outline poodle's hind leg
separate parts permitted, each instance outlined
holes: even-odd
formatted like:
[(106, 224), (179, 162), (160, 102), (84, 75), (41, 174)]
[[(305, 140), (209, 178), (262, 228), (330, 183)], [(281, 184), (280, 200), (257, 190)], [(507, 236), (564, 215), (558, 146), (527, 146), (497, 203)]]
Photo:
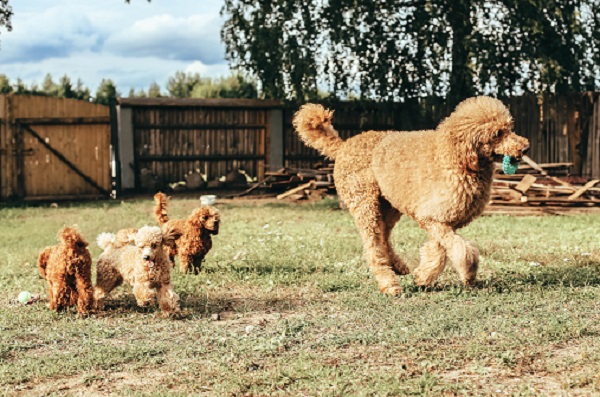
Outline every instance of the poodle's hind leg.
[(399, 275), (406, 275), (411, 272), (403, 260), (395, 253), (391, 240), (391, 234), (394, 227), (401, 217), (401, 213), (391, 205), (388, 201), (383, 198), (380, 198), (380, 210), (383, 218), (384, 226), (384, 237), (388, 248), (388, 252), (393, 270)]
[(179, 296), (175, 292), (171, 283), (167, 284), (163, 284), (158, 288), (157, 293), (157, 297), (159, 305), (162, 311), (166, 314), (172, 314), (180, 311), (179, 302)]
[(92, 309), (94, 301), (93, 298), (93, 291), (91, 278), (91, 274), (89, 271), (82, 274), (78, 273), (76, 276), (76, 288), (78, 296), (77, 301), (77, 309), (79, 314), (83, 316), (88, 314)]
[(109, 295), (111, 291), (119, 286), (123, 283), (123, 277), (117, 269), (103, 262), (99, 262), (97, 266), (96, 285), (94, 288), (93, 296), (94, 306), (96, 310), (102, 310), (105, 297)]
[(379, 289), (382, 292), (391, 295), (398, 295), (401, 291), (390, 256), (390, 250), (386, 236), (386, 227), (383, 221), (378, 200), (378, 189), (373, 196), (367, 198), (363, 195), (360, 201), (346, 200), (350, 211), (354, 217), (357, 226), (360, 232), (362, 238), (367, 260), (372, 273), (378, 283)]

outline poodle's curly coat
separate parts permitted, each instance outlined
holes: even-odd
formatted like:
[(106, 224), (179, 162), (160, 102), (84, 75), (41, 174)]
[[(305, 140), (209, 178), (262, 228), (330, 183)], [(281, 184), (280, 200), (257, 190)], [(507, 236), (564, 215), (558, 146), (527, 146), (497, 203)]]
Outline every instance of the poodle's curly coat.
[(212, 247), (212, 235), (217, 235), (219, 230), (220, 220), (220, 214), (217, 208), (209, 206), (205, 206), (195, 209), (187, 219), (181, 219), (169, 220), (167, 209), (168, 197), (163, 193), (158, 192), (154, 197), (155, 203), (155, 208), (154, 212), (157, 221), (162, 227), (169, 226), (175, 227), (181, 231), (181, 236), (176, 239), (174, 246), (169, 248), (170, 259), (174, 262), (174, 257), (178, 255), (180, 262), (180, 270), (185, 273), (192, 271), (197, 274), (201, 269), (201, 264), (205, 256)]
[(513, 120), (508, 110), (499, 100), (489, 97), (474, 97), (461, 102), (450, 116), (441, 122), (435, 130), (409, 132), (389, 131), (369, 131), (343, 141), (331, 123), (333, 112), (315, 104), (303, 105), (294, 117), (293, 123), (303, 142), (335, 160), (334, 179), (339, 196), (347, 205), (361, 234), (369, 266), (382, 292), (395, 295), (401, 291), (395, 274), (409, 274), (409, 269), (394, 251), (390, 242), (391, 231), (403, 213), (408, 215), (429, 233), (429, 241), (420, 249), (421, 263), (414, 272), (416, 285), (429, 286), (440, 276), (448, 258), (465, 284), (473, 284), (478, 268), (478, 248), (454, 232), (481, 214), (489, 198), (494, 169), (494, 159), (507, 155), (518, 161), (529, 146), (528, 140), (513, 133)]
[[(134, 245), (129, 245), (125, 240), (118, 240), (114, 234), (108, 233), (103, 233), (98, 236), (98, 245), (105, 251), (98, 257), (96, 285), (94, 289), (94, 296), (97, 307), (101, 309), (105, 298), (112, 290), (120, 285), (125, 281), (132, 285), (138, 306), (145, 307), (151, 305), (157, 296), (159, 305), (164, 313), (171, 314), (179, 311), (179, 297), (174, 291), (171, 281), (171, 274), (172, 264), (165, 253), (164, 247), (172, 245), (179, 232), (174, 228), (167, 228), (163, 230), (156, 226), (144, 226), (132, 234)], [(125, 229), (124, 235), (133, 233), (135, 229)]]
[(64, 227), (58, 234), (59, 245), (46, 247), (40, 254), (38, 260), (38, 268), (43, 278), (47, 280), (49, 305), (50, 309), (59, 311), (76, 304), (79, 315), (87, 315), (93, 307), (93, 298), (91, 274), (92, 261), (87, 242), (75, 228)]

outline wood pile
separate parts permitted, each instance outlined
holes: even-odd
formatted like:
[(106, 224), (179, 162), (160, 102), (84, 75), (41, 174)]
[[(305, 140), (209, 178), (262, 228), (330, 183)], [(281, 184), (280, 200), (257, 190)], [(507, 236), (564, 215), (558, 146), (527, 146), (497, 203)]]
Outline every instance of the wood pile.
[(247, 195), (254, 191), (261, 190), (266, 190), (270, 193), (265, 196), (271, 197), (276, 194), (277, 200), (285, 199), (295, 201), (310, 199), (320, 199), (325, 196), (331, 194), (335, 194), (335, 187), (333, 179), (333, 165), (328, 163), (318, 165), (313, 169), (302, 169), (282, 168), (276, 171), (265, 173), (265, 179), (257, 183), (245, 191), (235, 196), (239, 197)]
[(525, 155), (523, 161), (515, 175), (505, 175), (500, 171), (496, 172), (492, 187), (491, 200), (486, 209), (486, 213), (505, 213), (525, 215), (530, 215), (542, 213), (562, 214), (569, 213), (587, 213), (589, 209), (600, 209), (600, 186), (596, 187), (600, 180), (568, 176), (568, 170), (572, 163), (560, 163), (538, 164)]

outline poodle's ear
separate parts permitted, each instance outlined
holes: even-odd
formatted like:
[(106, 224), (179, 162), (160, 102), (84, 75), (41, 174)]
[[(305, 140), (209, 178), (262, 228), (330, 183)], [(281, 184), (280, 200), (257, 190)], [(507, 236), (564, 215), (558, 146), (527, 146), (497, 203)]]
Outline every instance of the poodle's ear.
[(478, 172), (480, 168), (479, 161), (478, 153), (474, 150), (472, 149), (468, 149), (465, 154), (465, 170), (467, 171), (474, 172)]
[(47, 247), (39, 254), (38, 261), (38, 268), (41, 275), (45, 280), (46, 277), (46, 270), (48, 261), (52, 251), (52, 247)]
[(176, 240), (180, 238), (183, 234), (182, 230), (172, 225), (166, 224), (162, 231), (163, 241), (163, 245), (171, 247), (175, 247)]

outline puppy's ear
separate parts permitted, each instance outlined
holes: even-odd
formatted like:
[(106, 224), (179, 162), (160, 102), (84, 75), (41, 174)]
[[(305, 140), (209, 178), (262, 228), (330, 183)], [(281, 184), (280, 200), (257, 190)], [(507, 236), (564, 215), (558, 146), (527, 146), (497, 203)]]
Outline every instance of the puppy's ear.
[(45, 280), (46, 277), (46, 270), (48, 261), (52, 251), (51, 247), (47, 247), (39, 254), (38, 261), (38, 268), (41, 275)]
[(478, 172), (480, 168), (479, 162), (479, 158), (477, 153), (475, 150), (468, 148), (464, 155), (464, 165), (465, 171), (472, 172)]
[(180, 229), (172, 225), (166, 224), (162, 231), (163, 240), (163, 244), (166, 246), (173, 247), (175, 246), (175, 241), (180, 238), (183, 233)]

